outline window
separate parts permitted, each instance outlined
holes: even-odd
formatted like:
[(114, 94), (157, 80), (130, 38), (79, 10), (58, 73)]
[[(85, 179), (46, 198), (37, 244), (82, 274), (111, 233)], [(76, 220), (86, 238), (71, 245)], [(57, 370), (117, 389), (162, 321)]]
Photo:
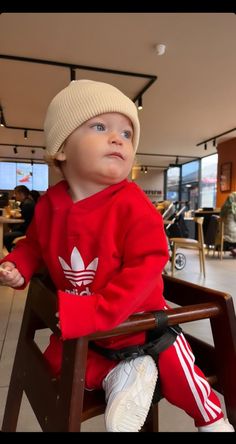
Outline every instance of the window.
[(179, 191), (180, 171), (180, 167), (172, 167), (167, 170), (167, 177), (166, 196), (167, 200), (169, 200), (174, 201), (179, 200)]
[(26, 185), (30, 190), (34, 189), (38, 191), (45, 191), (48, 187), (48, 165), (45, 164), (33, 163), (33, 166), (31, 163), (9, 162), (0, 162), (0, 190), (12, 190), (18, 185)]
[(183, 184), (187, 183), (198, 182), (199, 178), (199, 161), (193, 161), (182, 165), (182, 182)]
[(192, 161), (182, 165), (181, 188), (181, 200), (186, 202), (186, 209), (191, 210), (196, 210), (199, 205), (199, 160), (195, 161)]
[(200, 206), (204, 208), (205, 207), (209, 207), (214, 208), (216, 203), (217, 176), (218, 154), (215, 154), (202, 158), (201, 163), (201, 191)]

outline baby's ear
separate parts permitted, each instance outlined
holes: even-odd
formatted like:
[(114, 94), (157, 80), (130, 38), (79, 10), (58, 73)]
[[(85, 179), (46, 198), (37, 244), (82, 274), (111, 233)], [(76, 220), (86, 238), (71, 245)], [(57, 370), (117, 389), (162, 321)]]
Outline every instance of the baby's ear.
[(56, 153), (54, 157), (56, 160), (61, 161), (65, 161), (66, 159), (66, 155), (64, 151), (60, 151)]

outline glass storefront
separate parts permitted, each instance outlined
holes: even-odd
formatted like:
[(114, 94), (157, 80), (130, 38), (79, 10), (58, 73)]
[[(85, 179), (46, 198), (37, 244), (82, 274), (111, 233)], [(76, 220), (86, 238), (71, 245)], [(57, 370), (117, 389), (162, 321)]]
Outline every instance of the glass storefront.
[(218, 154), (214, 154), (205, 157), (200, 160), (189, 162), (178, 167), (171, 167), (167, 170), (166, 179), (166, 199), (173, 201), (181, 200), (186, 202), (186, 206), (187, 210), (195, 210), (200, 207), (205, 208), (214, 208), (216, 201), (217, 171)]
[(201, 184), (200, 203), (200, 207), (205, 208), (215, 208), (216, 202), (217, 178), (217, 174), (218, 154), (214, 154), (203, 158), (201, 161)]
[(167, 170), (167, 176), (166, 182), (167, 180), (166, 193), (166, 199), (171, 201), (175, 201), (179, 200), (179, 193), (180, 173), (180, 167), (172, 167)]
[(199, 206), (199, 166), (200, 162), (198, 161), (193, 161), (182, 165), (181, 184), (181, 201), (187, 201), (186, 206), (188, 210), (196, 210)]

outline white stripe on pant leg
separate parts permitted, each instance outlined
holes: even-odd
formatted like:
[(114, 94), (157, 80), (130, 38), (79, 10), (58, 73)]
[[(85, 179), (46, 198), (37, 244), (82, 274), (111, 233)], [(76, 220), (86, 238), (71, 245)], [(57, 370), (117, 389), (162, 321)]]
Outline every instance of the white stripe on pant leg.
[(222, 411), (222, 409), (211, 401), (209, 398), (207, 401), (209, 405), (210, 406), (216, 411), (219, 413), (223, 412)]
[(212, 417), (214, 420), (217, 416), (218, 415), (214, 412), (220, 413), (221, 411), (220, 407), (218, 406), (208, 399), (211, 391), (209, 383), (202, 377), (195, 372), (194, 368), (194, 364), (195, 358), (188, 346), (187, 348), (184, 347), (189, 345), (187, 343), (183, 335), (182, 334), (180, 339), (180, 336), (177, 338), (180, 349), (182, 352), (185, 358), (188, 362), (190, 366), (192, 373), (193, 381), (195, 381), (195, 383), (199, 388), (202, 393), (203, 399), (204, 399), (203, 404), (203, 405), (208, 412)]
[[(181, 335), (181, 339), (184, 345), (185, 345), (186, 353), (188, 353), (189, 356), (192, 362), (190, 362), (191, 367), (193, 367), (193, 370), (194, 373), (202, 382), (204, 384), (207, 391), (207, 395), (209, 396), (211, 391), (209, 383), (204, 379), (195, 373), (194, 368), (195, 358), (194, 354), (193, 354), (189, 344), (188, 343), (184, 335), (182, 333)], [(192, 365), (193, 362), (193, 366)]]
[(176, 340), (173, 345), (174, 345), (176, 352), (183, 370), (193, 396), (198, 407), (203, 417), (205, 422), (209, 422), (211, 420), (210, 419), (202, 403), (199, 395), (194, 384), (188, 368), (180, 351), (180, 350)]
[(178, 343), (182, 351), (192, 370), (194, 379), (195, 379), (198, 386), (204, 394), (204, 399), (209, 396), (211, 391), (210, 388), (209, 383), (203, 378), (195, 372), (194, 368), (195, 356), (194, 356), (189, 348), (184, 336), (182, 336), (181, 339), (178, 336)]
[[(202, 393), (204, 399), (203, 404), (206, 410), (209, 412), (214, 420), (217, 416), (216, 411), (220, 414), (221, 410), (218, 406), (211, 402), (211, 406), (209, 402), (210, 386), (207, 381), (195, 372), (194, 367), (194, 362), (189, 355), (188, 352), (184, 346), (183, 342), (180, 339), (178, 342), (181, 350), (189, 364), (193, 375), (193, 380), (195, 380), (196, 385), (197, 385)], [(214, 407), (214, 409), (211, 408)]]
[[(211, 406), (217, 413), (221, 413), (221, 408), (210, 400), (209, 398), (211, 391), (210, 385), (209, 384), (206, 379), (196, 373), (194, 369), (194, 365), (195, 357), (192, 352), (189, 345), (186, 340), (186, 339), (183, 334), (181, 334), (181, 338), (179, 344), (181, 344), (181, 340), (184, 341), (183, 342), (181, 346), (181, 348), (183, 347), (184, 352), (188, 353), (189, 351), (189, 358), (192, 360), (189, 363), (192, 369), (194, 377), (196, 380), (196, 382), (199, 381), (199, 388), (203, 386), (206, 390), (206, 398), (204, 395), (204, 400), (205, 404), (209, 406), (209, 411), (213, 411), (211, 410)], [(215, 419), (216, 415), (212, 413), (213, 415), (213, 419)], [(184, 345), (185, 343), (186, 347), (185, 349)], [(188, 359), (187, 354), (186, 357)], [(205, 394), (205, 389), (204, 392)]]

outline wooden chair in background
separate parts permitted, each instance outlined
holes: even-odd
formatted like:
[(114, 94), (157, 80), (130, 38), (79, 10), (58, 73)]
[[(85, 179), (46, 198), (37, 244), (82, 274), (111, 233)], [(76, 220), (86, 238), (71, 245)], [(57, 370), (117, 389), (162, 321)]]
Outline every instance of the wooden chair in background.
[[(88, 391), (84, 389), (87, 352), (89, 341), (109, 337), (120, 334), (126, 334), (155, 328), (155, 318), (153, 313), (147, 313), (134, 315), (117, 327), (110, 331), (102, 332), (72, 340), (64, 341), (62, 370), (59, 378), (53, 378), (46, 363), (42, 353), (35, 340), (35, 335), (40, 329), (49, 329), (59, 335), (55, 314), (57, 302), (56, 293), (48, 278), (34, 277), (31, 282), (28, 293), (9, 387), (2, 428), (2, 432), (12, 432), (16, 430), (23, 392), (25, 393), (37, 419), (43, 431), (50, 432), (79, 432), (83, 421), (90, 418), (104, 413), (105, 409), (104, 390)], [(164, 275), (164, 293), (167, 300), (179, 305), (179, 307), (167, 310), (168, 320), (168, 325), (172, 325), (209, 318), (214, 342), (214, 347), (198, 339), (186, 334), (187, 338), (196, 356), (196, 362), (204, 371), (213, 387), (223, 394), (229, 420), (236, 429), (236, 387), (235, 383), (236, 367), (236, 327), (234, 307), (231, 296), (227, 294), (182, 281), (171, 276)], [(158, 431), (158, 401), (154, 400), (144, 427), (142, 431)]]
[(172, 274), (174, 274), (175, 264), (175, 258), (176, 252), (178, 248), (184, 249), (188, 249), (197, 250), (199, 254), (200, 269), (204, 276), (205, 278), (205, 254), (204, 245), (203, 224), (204, 218), (202, 217), (195, 217), (193, 219), (197, 225), (197, 240), (189, 238), (173, 237), (169, 238), (170, 243), (172, 247), (172, 253), (171, 268)]
[(224, 251), (224, 222), (222, 218), (220, 216), (216, 215), (212, 215), (209, 222), (205, 238), (205, 242), (207, 249), (207, 253), (209, 256), (210, 251), (213, 251), (213, 256), (215, 256), (215, 253), (218, 252), (218, 258), (222, 259)]
[(223, 256), (224, 250), (224, 223), (223, 219), (219, 216), (217, 216), (218, 229), (217, 232), (215, 242), (214, 251), (214, 255), (216, 250), (218, 253), (218, 258), (219, 256), (221, 261)]

